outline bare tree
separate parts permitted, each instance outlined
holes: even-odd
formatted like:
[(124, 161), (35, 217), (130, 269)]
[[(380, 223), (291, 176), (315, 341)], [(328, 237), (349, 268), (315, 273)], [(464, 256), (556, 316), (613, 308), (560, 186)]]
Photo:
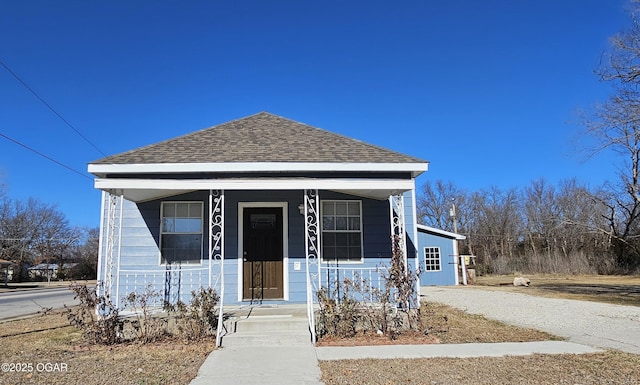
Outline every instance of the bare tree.
[[(429, 226), (452, 232), (454, 227), (450, 213), (451, 206), (454, 199), (459, 213), (465, 213), (466, 195), (462, 190), (457, 187), (450, 181), (447, 182), (440, 180), (434, 182), (428, 181), (423, 185), (417, 198), (417, 209), (420, 222)], [(464, 221), (464, 216), (461, 217), (462, 221)]]
[(612, 240), (605, 231), (607, 207), (593, 197), (597, 194), (573, 179), (565, 180), (556, 185), (552, 185), (542, 179), (533, 181), (523, 189), (512, 188), (505, 190), (495, 187), (466, 195), (452, 183), (438, 182), (425, 184), (418, 199), (422, 223), (449, 230), (452, 226), (447, 212), (451, 206), (451, 197), (455, 197), (459, 222), (458, 232), (467, 236), (467, 240), (460, 242), (461, 250), (476, 255), (482, 271), (498, 273), (526, 272), (563, 273), (611, 273), (616, 263), (612, 256)]
[(520, 206), (520, 197), (516, 189), (510, 189), (503, 191), (495, 186), (488, 190), (484, 190), (478, 193), (474, 193), (471, 198), (470, 210), (474, 213), (475, 219), (470, 230), (473, 247), (481, 262), (491, 271), (498, 273), (503, 273), (512, 265), (519, 252), (517, 247), (522, 241), (524, 229)]
[[(561, 240), (561, 251), (565, 260), (569, 260), (574, 273), (585, 272), (594, 272), (604, 274), (611, 273), (614, 269), (616, 261), (612, 257), (610, 238), (603, 230), (607, 224), (603, 217), (607, 209), (599, 201), (593, 198), (594, 194), (587, 186), (579, 184), (575, 179), (569, 179), (560, 183), (555, 200), (559, 212), (562, 235)], [(589, 267), (592, 271), (585, 271)]]
[(99, 249), (99, 228), (86, 228), (82, 229), (83, 235), (83, 240), (72, 249), (72, 259), (76, 264), (76, 265), (71, 272), (73, 278), (80, 279), (95, 279), (97, 275), (98, 249)]
[(59, 260), (70, 245), (77, 241), (77, 237), (69, 227), (64, 215), (54, 205), (46, 204), (35, 199), (30, 199), (25, 202), (6, 199), (0, 205), (0, 256), (4, 259), (16, 261), (16, 277), (19, 281), (23, 279), (25, 267), (34, 262), (44, 261), (53, 262)]
[(612, 151), (620, 156), (621, 162), (618, 166), (618, 180), (605, 185), (600, 194), (594, 196), (603, 205), (607, 207), (607, 212), (604, 218), (608, 225), (600, 230), (606, 232), (611, 239), (619, 267), (628, 270), (640, 267), (640, 87), (640, 1), (634, 0), (630, 4), (631, 27), (611, 39), (611, 49), (605, 55), (601, 66), (597, 72), (601, 79), (612, 85), (613, 92), (609, 99), (594, 108), (590, 115), (584, 117), (586, 136), (596, 141), (590, 148), (590, 155), (595, 155), (605, 151)]
[(531, 250), (531, 255), (532, 259), (539, 261), (543, 259), (548, 260), (551, 255), (555, 250), (552, 250), (553, 241), (551, 241), (552, 234), (558, 225), (559, 216), (557, 213), (555, 202), (555, 188), (542, 179), (532, 182), (530, 186), (524, 189), (524, 210), (525, 222), (527, 233), (527, 240), (526, 244)]

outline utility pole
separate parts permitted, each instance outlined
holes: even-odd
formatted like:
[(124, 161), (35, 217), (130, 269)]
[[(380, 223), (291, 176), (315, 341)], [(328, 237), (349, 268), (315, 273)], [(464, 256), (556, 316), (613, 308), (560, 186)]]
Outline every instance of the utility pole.
[[(462, 275), (462, 281), (464, 285), (467, 285), (467, 273), (464, 258), (460, 258), (458, 251), (458, 243), (457, 239), (454, 239), (454, 257), (456, 261), (456, 268), (460, 262)], [(453, 222), (453, 232), (457, 234), (457, 222), (455, 201), (455, 197), (452, 197), (452, 206), (450, 210), (450, 216)]]
[(452, 206), (450, 210), (450, 217), (452, 218), (453, 224), (453, 232), (456, 233), (457, 233), (457, 225), (456, 214), (455, 197), (451, 198), (452, 202)]

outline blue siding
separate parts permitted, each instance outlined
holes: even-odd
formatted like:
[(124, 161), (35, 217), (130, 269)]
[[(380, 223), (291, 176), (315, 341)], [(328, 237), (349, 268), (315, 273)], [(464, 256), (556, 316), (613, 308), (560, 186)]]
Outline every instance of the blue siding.
[[(121, 240), (116, 239), (116, 250), (119, 244), (121, 275), (118, 288), (114, 270), (114, 295), (118, 292), (120, 297), (133, 290), (142, 290), (148, 282), (164, 288), (164, 296), (170, 300), (180, 299), (186, 302), (190, 297), (190, 291), (208, 284), (208, 249), (207, 233), (208, 191), (199, 191), (142, 203), (135, 203), (125, 200), (122, 215)], [(241, 202), (287, 202), (288, 244), (288, 293), (290, 302), (306, 302), (306, 281), (304, 217), (299, 212), (298, 207), (303, 201), (303, 191), (225, 191), (225, 268), (225, 303), (238, 303), (238, 263), (239, 259), (238, 220), (238, 207)], [(201, 265), (188, 265), (178, 272), (166, 272), (167, 267), (160, 264), (160, 209), (162, 201), (204, 201), (203, 260)], [(320, 200), (329, 199), (361, 200), (362, 204), (364, 262), (343, 265), (360, 269), (376, 268), (389, 263), (391, 252), (389, 201), (365, 198), (328, 191), (319, 191)], [(405, 198), (408, 235), (412, 236), (414, 223), (411, 195)], [(106, 254), (107, 222), (107, 203), (105, 203), (103, 217), (102, 256)], [(323, 264), (324, 279), (330, 277), (329, 265)], [(104, 256), (102, 260), (102, 280), (106, 276)], [(300, 270), (294, 270), (295, 262), (300, 262)], [(408, 246), (411, 255), (414, 247), (412, 242)], [(116, 212), (117, 223), (121, 213)], [(136, 273), (142, 270), (152, 271), (144, 273)], [(178, 281), (182, 288), (174, 287)]]
[(415, 258), (416, 256), (417, 243), (414, 237), (417, 222), (414, 213), (415, 203), (413, 200), (413, 196), (412, 191), (408, 191), (403, 194), (404, 200), (404, 208), (405, 222), (407, 237), (407, 250), (408, 258)]
[[(421, 267), (420, 282), (422, 286), (426, 286), (455, 285), (455, 280), (457, 272), (455, 263), (454, 246), (455, 239), (453, 239), (419, 230), (418, 229), (419, 251), (419, 260)], [(439, 247), (441, 259), (441, 271), (425, 271), (425, 247)]]

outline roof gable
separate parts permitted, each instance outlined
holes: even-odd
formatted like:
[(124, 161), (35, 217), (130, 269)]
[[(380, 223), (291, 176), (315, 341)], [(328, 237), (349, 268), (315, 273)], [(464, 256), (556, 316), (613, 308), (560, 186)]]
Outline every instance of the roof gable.
[(232, 163), (377, 163), (428, 163), (423, 160), (369, 144), (344, 136), (265, 112), (257, 114), (211, 127), (172, 139), (111, 156), (92, 162), (92, 164), (107, 164), (114, 165), (137, 164)]

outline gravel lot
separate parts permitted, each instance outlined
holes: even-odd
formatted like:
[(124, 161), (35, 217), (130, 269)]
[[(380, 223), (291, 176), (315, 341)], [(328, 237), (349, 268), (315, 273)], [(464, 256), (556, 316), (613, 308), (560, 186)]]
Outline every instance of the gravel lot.
[(422, 287), (421, 294), (425, 300), (447, 304), (473, 314), (480, 314), (493, 319), (518, 326), (542, 330), (566, 338), (572, 342), (603, 348), (612, 348), (640, 355), (640, 307), (615, 305), (594, 302), (539, 297), (525, 294), (527, 288), (514, 288), (514, 292), (494, 291), (472, 286), (464, 287)]

